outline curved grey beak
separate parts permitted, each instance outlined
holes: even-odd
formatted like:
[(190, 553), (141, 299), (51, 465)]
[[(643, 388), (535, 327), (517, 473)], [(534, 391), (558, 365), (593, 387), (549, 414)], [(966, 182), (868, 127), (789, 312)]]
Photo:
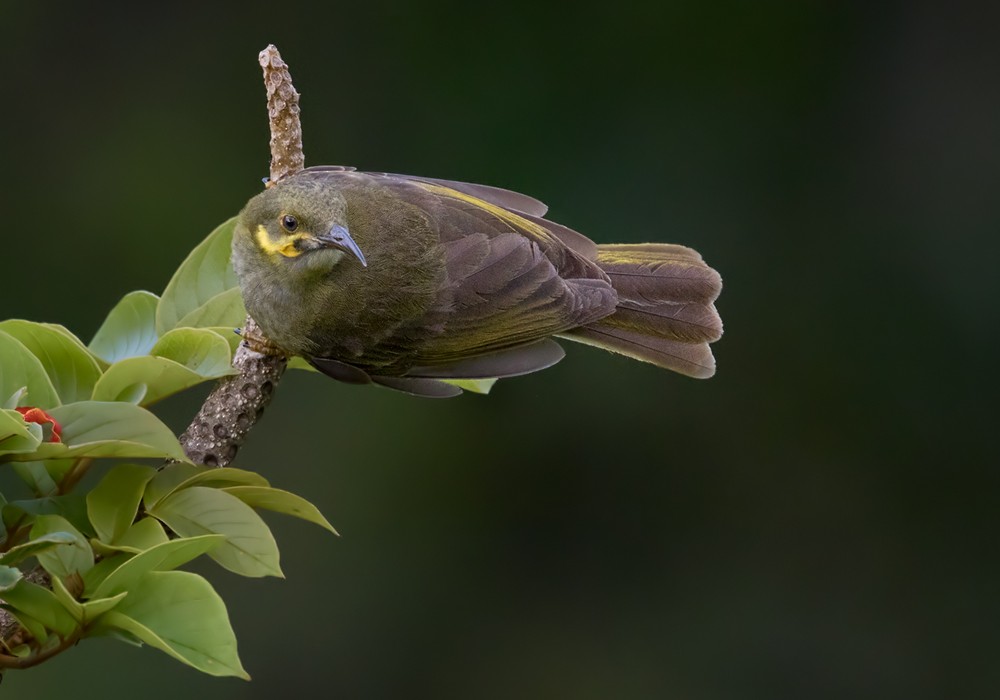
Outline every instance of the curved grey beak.
[(316, 237), (316, 239), (323, 247), (334, 248), (349, 253), (358, 259), (363, 266), (367, 267), (367, 263), (364, 255), (356, 243), (351, 236), (347, 228), (340, 225), (335, 225), (325, 234)]

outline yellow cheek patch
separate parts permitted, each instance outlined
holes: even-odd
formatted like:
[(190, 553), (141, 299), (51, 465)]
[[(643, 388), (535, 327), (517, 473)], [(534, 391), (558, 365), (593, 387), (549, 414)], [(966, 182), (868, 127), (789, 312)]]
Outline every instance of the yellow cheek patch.
[(259, 246), (263, 251), (272, 256), (279, 255), (290, 258), (299, 256), (303, 251), (296, 247), (297, 242), (308, 237), (308, 234), (301, 233), (284, 236), (277, 242), (273, 241), (266, 228), (261, 224), (256, 231), (256, 239)]

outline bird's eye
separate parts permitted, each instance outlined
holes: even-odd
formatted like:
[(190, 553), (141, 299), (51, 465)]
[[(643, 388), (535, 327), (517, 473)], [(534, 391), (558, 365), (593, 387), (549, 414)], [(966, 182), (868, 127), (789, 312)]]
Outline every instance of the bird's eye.
[(281, 219), (281, 224), (284, 229), (288, 232), (293, 232), (297, 229), (298, 225), (298, 221), (296, 217), (292, 215), (284, 215)]

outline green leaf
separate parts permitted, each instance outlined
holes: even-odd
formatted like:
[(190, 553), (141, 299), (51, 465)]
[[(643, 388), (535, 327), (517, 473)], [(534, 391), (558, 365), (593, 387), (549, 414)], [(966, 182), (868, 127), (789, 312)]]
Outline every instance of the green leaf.
[(27, 393), (27, 387), (22, 387), (4, 399), (0, 408), (7, 409), (13, 409), (21, 405), (21, 400)]
[(208, 380), (198, 374), (171, 360), (150, 356), (143, 356), (123, 359), (110, 366), (94, 387), (93, 400), (131, 403), (145, 406)]
[(56, 577), (52, 579), (52, 591), (57, 599), (80, 626), (86, 626), (91, 624), (104, 614), (117, 606), (129, 593), (123, 592), (112, 597), (97, 599), (83, 603), (74, 598), (60, 578)]
[(81, 603), (75, 599), (58, 576), (53, 576), (51, 580), (52, 587), (52, 591), (56, 598), (70, 614), (74, 619), (78, 625), (82, 625), (84, 620), (83, 607)]
[(208, 468), (186, 463), (174, 463), (167, 465), (160, 470), (147, 486), (143, 499), (144, 506), (148, 511), (160, 500), (172, 493), (182, 484), (190, 478), (202, 472)]
[(216, 468), (197, 466), (197, 473), (193, 474), (178, 485), (177, 489), (188, 488), (192, 486), (199, 486), (216, 487), (244, 485), (255, 486), (268, 486), (269, 483), (266, 478), (255, 472), (229, 467)]
[(11, 589), (20, 581), (23, 575), (20, 570), (12, 566), (0, 565), (0, 593)]
[(289, 359), (288, 365), (288, 369), (291, 369), (307, 371), (318, 373), (318, 370), (307, 362), (304, 358), (297, 356)]
[(112, 555), (104, 554), (105, 557), (98, 562), (88, 571), (82, 575), (84, 583), (84, 597), (92, 597), (95, 592), (111, 573), (115, 571), (126, 562), (130, 560), (134, 555), (129, 552), (121, 551)]
[(200, 486), (195, 486), (177, 490), (148, 510), (149, 514), (159, 519), (181, 537), (191, 537), (209, 533), (226, 535), (226, 541), (208, 555), (226, 569), (248, 577), (283, 576), (280, 569), (278, 548), (272, 534), (260, 516), (236, 497), (217, 489)]
[(134, 523), (130, 527), (118, 540), (116, 544), (120, 547), (132, 549), (137, 553), (167, 542), (169, 539), (160, 522), (153, 517), (145, 517)]
[(165, 334), (150, 351), (152, 355), (172, 360), (201, 376), (207, 378), (218, 378), (235, 372), (231, 365), (232, 355), (228, 342), (218, 334), (210, 330), (198, 328), (178, 328)]
[(72, 543), (62, 544), (54, 548), (41, 551), (35, 554), (38, 561), (51, 575), (65, 578), (75, 573), (82, 574), (94, 566), (94, 553), (86, 539), (69, 521), (58, 515), (38, 515), (30, 533), (31, 539), (38, 539), (47, 535), (59, 533), (72, 535), (73, 539)]
[(94, 387), (93, 400), (124, 401), (146, 405), (206, 381), (235, 373), (231, 365), (231, 356), (227, 342), (214, 332), (198, 329), (177, 329), (166, 334), (151, 350), (153, 355), (128, 358), (111, 365)]
[(215, 333), (225, 340), (229, 346), (231, 354), (235, 353), (242, 341), (241, 337), (235, 330), (242, 326), (245, 321), (245, 317), (235, 326), (223, 326), (203, 327), (203, 330), (209, 330)]
[(146, 355), (156, 342), (157, 336), (155, 319), (159, 297), (147, 291), (136, 291), (128, 294), (113, 308), (89, 345), (92, 352), (108, 364), (130, 357)]
[(12, 465), (15, 472), (18, 476), (33, 492), (37, 497), (55, 495), (58, 491), (58, 486), (45, 467), (45, 463), (38, 461), (31, 462), (16, 462)]
[(0, 565), (11, 566), (18, 564), (26, 559), (61, 545), (71, 545), (76, 543), (76, 536), (69, 532), (52, 532), (14, 547), (9, 550), (0, 557)]
[(204, 578), (189, 572), (169, 571), (150, 573), (143, 577), (134, 591), (113, 610), (106, 613), (99, 622), (100, 626), (118, 628), (134, 635), (147, 644), (161, 650), (178, 660), (210, 675), (249, 678), (238, 657), (236, 641), (224, 602)]
[(18, 454), (7, 457), (19, 461), (73, 457), (165, 458), (186, 461), (186, 457), (173, 432), (154, 415), (141, 407), (126, 403), (86, 401), (55, 408), (49, 411), (50, 415), (62, 425), (62, 443), (42, 443), (35, 452), (26, 455)]
[(97, 362), (79, 339), (62, 326), (36, 323), (22, 320), (9, 320), (0, 323), (0, 330), (17, 339), (40, 361), (62, 403), (69, 403), (89, 398), (95, 383), (102, 373)]
[(88, 625), (94, 622), (101, 616), (115, 607), (129, 594), (126, 592), (122, 592), (115, 596), (108, 598), (95, 599), (82, 604), (83, 615), (82, 624)]
[(159, 501), (178, 490), (196, 485), (200, 486), (223, 487), (243, 485), (268, 486), (268, 481), (257, 473), (230, 467), (216, 468), (183, 464), (172, 464), (162, 469), (148, 486), (144, 498), (144, 503), (148, 511)]
[(132, 557), (113, 570), (95, 589), (91, 598), (108, 597), (135, 587), (140, 579), (151, 571), (162, 571), (174, 569), (213, 549), (224, 542), (222, 535), (205, 535), (197, 537), (175, 539), (153, 547)]
[(132, 525), (147, 483), (155, 476), (157, 470), (146, 466), (130, 464), (120, 464), (109, 470), (95, 488), (88, 493), (86, 498), (89, 518), (100, 540), (105, 543), (116, 543)]
[(63, 637), (67, 637), (75, 631), (78, 626), (72, 615), (68, 612), (51, 591), (28, 581), (22, 579), (12, 588), (4, 592), (3, 597), (4, 601), (16, 611), (22, 612), (36, 619), (48, 629), (54, 631)]
[(261, 486), (235, 486), (222, 489), (227, 493), (235, 496), (248, 505), (256, 509), (264, 509), (288, 515), (302, 519), (320, 526), (334, 534), (338, 534), (334, 528), (314, 505), (300, 496), (284, 490)]
[(488, 379), (469, 379), (441, 380), (465, 390), (480, 394), (488, 394), (497, 380), (495, 377)]
[[(237, 286), (237, 280), (230, 261), (232, 237), (237, 218), (232, 218), (218, 227), (194, 249), (178, 269), (166, 287), (157, 309), (156, 318), (156, 328), (160, 335), (178, 326), (179, 321), (209, 302), (215, 297)], [(207, 325), (229, 325), (216, 323)]]
[(0, 331), (0, 397), (8, 397), (26, 386), (27, 394), (21, 398), (20, 405), (40, 407), (46, 409), (59, 405), (60, 401), (49, 377), (38, 358), (21, 342), (7, 333)]
[(42, 427), (34, 423), (26, 423), (20, 413), (9, 409), (0, 409), (0, 455), (7, 454), (33, 453), (42, 442), (43, 434)]
[(120, 552), (126, 552), (132, 554), (137, 554), (168, 541), (169, 537), (160, 522), (151, 517), (146, 517), (132, 524), (128, 530), (113, 544), (108, 544), (96, 539), (90, 541), (95, 551), (102, 556), (108, 556)]
[(76, 493), (71, 493), (65, 495), (32, 499), (15, 500), (2, 506), (2, 517), (6, 527), (13, 529), (15, 524), (19, 527), (33, 523), (36, 516), (41, 515), (59, 515), (67, 519), (79, 531), (90, 534), (91, 528), (86, 512), (86, 505), (83, 495)]
[(244, 323), (247, 314), (242, 298), (240, 288), (234, 287), (214, 297), (201, 306), (187, 314), (177, 322), (177, 327), (211, 328), (216, 327), (235, 327)]

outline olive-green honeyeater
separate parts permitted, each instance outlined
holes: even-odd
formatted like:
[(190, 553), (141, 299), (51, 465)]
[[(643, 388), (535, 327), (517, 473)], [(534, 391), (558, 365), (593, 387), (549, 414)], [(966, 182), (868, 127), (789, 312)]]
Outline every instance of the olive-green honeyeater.
[(240, 214), (233, 241), (233, 260), (247, 309), (271, 342), (289, 353), (302, 356), (319, 370), (342, 381), (378, 384), (423, 396), (453, 396), (461, 390), (441, 379), (469, 379), (513, 376), (545, 368), (562, 359), (564, 352), (551, 336), (597, 346), (694, 377), (710, 377), (716, 368), (709, 344), (721, 337), (722, 325), (713, 303), (721, 289), (721, 277), (693, 250), (679, 245), (652, 243), (599, 245), (577, 232), (543, 218), (547, 207), (533, 198), (498, 188), (419, 177), (355, 172), (351, 167), (312, 167), (284, 179), (251, 199)]

